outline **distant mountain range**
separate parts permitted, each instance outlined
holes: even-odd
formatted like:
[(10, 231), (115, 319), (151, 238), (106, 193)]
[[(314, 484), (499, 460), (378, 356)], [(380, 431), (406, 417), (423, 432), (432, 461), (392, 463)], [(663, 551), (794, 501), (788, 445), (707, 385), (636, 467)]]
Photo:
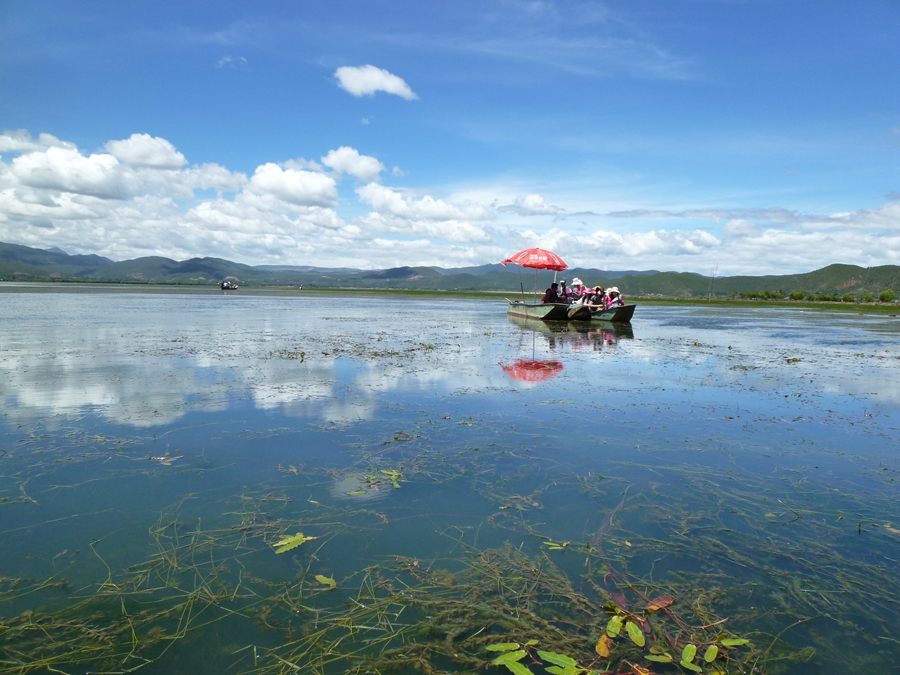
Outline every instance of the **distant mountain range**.
[[(380, 270), (277, 265), (250, 266), (218, 258), (197, 258), (181, 261), (155, 256), (117, 262), (98, 255), (69, 255), (56, 247), (47, 250), (0, 242), (0, 279), (31, 281), (42, 280), (147, 283), (216, 284), (226, 278), (246, 285), (304, 286), (311, 288), (352, 288), (466, 291), (520, 291), (520, 285), (527, 291), (534, 287), (535, 272), (512, 265), (507, 267), (497, 264), (458, 268), (422, 267), (403, 267)], [(633, 296), (696, 297), (706, 296), (711, 290), (715, 297), (755, 291), (874, 295), (891, 288), (900, 292), (900, 266), (864, 267), (836, 264), (809, 273), (779, 276), (741, 276), (713, 278), (699, 274), (635, 270), (617, 271), (578, 268), (567, 270), (558, 277), (570, 280), (577, 276), (590, 285), (618, 286), (624, 294)], [(538, 274), (537, 288), (542, 291), (552, 281), (553, 273), (544, 271)]]

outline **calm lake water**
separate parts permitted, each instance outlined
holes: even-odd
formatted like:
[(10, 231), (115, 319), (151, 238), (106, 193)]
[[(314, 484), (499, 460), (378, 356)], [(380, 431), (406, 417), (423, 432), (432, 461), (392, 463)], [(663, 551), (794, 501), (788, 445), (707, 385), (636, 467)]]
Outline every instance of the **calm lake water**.
[[(21, 292), (6, 287), (0, 302), (0, 673), (41, 672), (243, 673), (518, 672), (486, 647), (516, 641), (526, 653), (507, 658), (537, 675), (554, 662), (538, 652), (561, 654), (596, 672), (818, 673), (893, 672), (900, 661), (900, 508), (897, 501), (900, 476), (900, 319), (777, 309), (639, 306), (630, 329), (608, 325), (537, 326), (507, 319), (504, 301), (379, 296)], [(608, 639), (609, 657), (598, 643), (615, 615), (633, 626)]]

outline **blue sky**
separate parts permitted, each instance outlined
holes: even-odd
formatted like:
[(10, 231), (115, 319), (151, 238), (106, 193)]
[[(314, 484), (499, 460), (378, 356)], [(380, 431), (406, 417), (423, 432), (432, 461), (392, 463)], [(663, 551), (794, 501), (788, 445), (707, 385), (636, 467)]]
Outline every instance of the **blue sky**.
[(0, 4), (0, 240), (122, 259), (143, 255), (218, 256), (245, 262), (376, 268), (424, 264), (450, 267), (493, 262), (530, 245), (551, 248), (575, 265), (615, 269), (660, 269), (725, 274), (802, 272), (836, 262), (864, 265), (900, 264), (900, 2), (829, 2), (690, 0), (658, 2), (357, 2), (77, 3), (32, 1)]

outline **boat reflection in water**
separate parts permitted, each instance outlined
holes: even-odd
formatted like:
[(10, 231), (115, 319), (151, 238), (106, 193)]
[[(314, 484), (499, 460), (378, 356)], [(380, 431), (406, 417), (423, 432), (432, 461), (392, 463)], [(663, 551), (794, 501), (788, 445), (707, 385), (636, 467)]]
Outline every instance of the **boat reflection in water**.
[(598, 351), (608, 348), (615, 348), (619, 341), (635, 339), (631, 323), (618, 323), (599, 321), (543, 321), (509, 316), (508, 321), (522, 330), (523, 334), (542, 335), (547, 339), (548, 347), (553, 350), (564, 345), (575, 351), (590, 349)]

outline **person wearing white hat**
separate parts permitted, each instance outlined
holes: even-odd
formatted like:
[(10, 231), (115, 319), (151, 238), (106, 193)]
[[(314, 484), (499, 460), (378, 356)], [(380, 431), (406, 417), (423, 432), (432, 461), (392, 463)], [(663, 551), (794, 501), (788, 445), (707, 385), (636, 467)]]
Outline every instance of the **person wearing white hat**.
[(607, 290), (608, 298), (607, 308), (614, 308), (621, 307), (625, 305), (624, 301), (617, 287), (612, 287)]
[(581, 301), (585, 294), (585, 288), (583, 283), (578, 277), (574, 277), (572, 283), (572, 292), (571, 299), (574, 303), (578, 304), (582, 304)]

